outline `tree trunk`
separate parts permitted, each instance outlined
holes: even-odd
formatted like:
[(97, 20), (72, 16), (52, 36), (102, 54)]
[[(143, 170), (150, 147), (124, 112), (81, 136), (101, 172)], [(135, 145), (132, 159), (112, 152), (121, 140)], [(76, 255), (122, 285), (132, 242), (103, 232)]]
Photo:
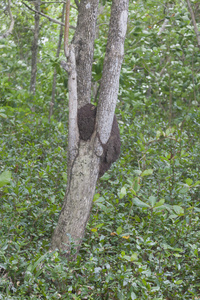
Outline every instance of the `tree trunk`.
[[(79, 136), (77, 122), (77, 109), (90, 102), (93, 54), (96, 20), (97, 16), (98, 0), (93, 0), (89, 2), (82, 0), (79, 6), (78, 24), (69, 54), (69, 62), (68, 67), (69, 79), (68, 83), (69, 87), (69, 113), (68, 168), (68, 184), (63, 207), (60, 214), (57, 226), (52, 237), (52, 250), (58, 248), (70, 253), (71, 241), (75, 244), (76, 249), (78, 250), (84, 236), (85, 229), (90, 213), (97, 180), (98, 178), (101, 159), (103, 152), (103, 145), (107, 143), (111, 133), (119, 85), (119, 78), (124, 51), (124, 43), (127, 25), (128, 9), (128, 0), (113, 0), (112, 5), (107, 47), (106, 52), (100, 90), (100, 95), (97, 110), (96, 124), (95, 129), (90, 139), (86, 141), (80, 139)], [(76, 59), (73, 57), (74, 49), (75, 47)]]
[[(33, 94), (35, 94), (36, 88), (36, 84), (37, 66), (37, 61), (38, 45), (39, 33), (39, 29), (40, 15), (36, 12), (35, 13), (35, 19), (34, 36), (32, 46), (32, 54), (31, 71), (31, 75), (30, 88), (30, 92)], [(40, 0), (37, 0), (35, 3), (35, 7), (36, 11), (41, 11), (40, 10)]]
[(200, 49), (200, 31), (198, 29), (195, 18), (194, 12), (192, 8), (192, 6), (190, 0), (186, 0), (190, 14), (191, 14), (192, 21), (194, 28), (196, 36), (199, 49)]
[[(51, 101), (49, 105), (49, 123), (51, 118), (51, 117), (53, 113), (53, 108), (55, 101), (56, 84), (57, 78), (57, 72), (55, 67), (54, 69), (53, 81), (52, 88), (52, 96)], [(63, 27), (61, 24), (60, 29), (60, 31), (58, 45), (56, 55), (57, 59), (58, 58), (60, 54), (61, 47), (63, 36)], [(62, 16), (62, 20), (61, 18), (62, 24), (64, 20), (65, 6), (65, 5), (63, 5)]]
[(1, 35), (0, 34), (0, 39), (4, 39), (5, 38), (12, 33), (14, 26), (14, 20), (11, 10), (11, 0), (8, 0), (8, 3), (7, 10), (10, 17), (11, 23), (9, 28), (6, 32)]

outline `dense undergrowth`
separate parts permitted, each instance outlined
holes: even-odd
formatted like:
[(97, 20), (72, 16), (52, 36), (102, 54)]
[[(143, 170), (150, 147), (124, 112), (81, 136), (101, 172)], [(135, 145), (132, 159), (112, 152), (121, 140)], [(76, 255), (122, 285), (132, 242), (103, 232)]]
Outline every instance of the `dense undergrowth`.
[[(122, 144), (122, 150), (120, 158), (97, 184), (93, 207), (83, 243), (76, 261), (69, 261), (59, 252), (49, 252), (51, 236), (57, 222), (65, 192), (67, 177), (67, 108), (64, 72), (58, 68), (57, 92), (53, 118), (48, 123), (48, 107), (51, 96), (51, 88), (53, 71), (58, 62), (54, 60), (52, 50), (54, 43), (50, 38), (41, 48), (40, 57), (38, 64), (38, 84), (36, 96), (29, 94), (28, 89), (30, 77), (30, 63), (25, 49), (16, 44), (16, 32), (12, 41), (4, 41), (1, 48), (0, 115), (0, 288), (0, 299), (138, 299), (171, 300), (200, 299), (200, 175), (200, 109), (199, 50), (195, 45), (195, 38), (186, 7), (176, 4), (173, 9), (174, 15), (162, 37), (157, 36), (158, 27), (149, 25), (155, 24), (163, 15), (162, 5), (154, 1), (137, 1), (130, 5), (130, 18), (126, 42), (124, 63), (121, 75), (119, 99), (116, 112), (118, 117)], [(102, 54), (105, 48), (107, 28), (101, 27), (100, 39), (96, 41), (95, 60), (93, 71), (94, 81), (98, 82), (101, 76), (102, 66)], [(18, 16), (16, 31), (22, 31), (23, 18)], [(99, 22), (105, 22), (110, 14), (106, 13), (99, 16)], [(49, 36), (44, 23), (42, 35)], [(56, 37), (55, 27), (50, 33)]]
[[(186, 129), (174, 127), (161, 132), (162, 124), (157, 124), (158, 130), (154, 127), (145, 133), (140, 115), (134, 119), (134, 124), (141, 124), (138, 130), (129, 135), (130, 126), (125, 125), (122, 138), (123, 145), (121, 158), (98, 184), (92, 213), (82, 247), (76, 262), (69, 262), (57, 252), (48, 253), (52, 231), (56, 224), (61, 207), (66, 185), (66, 147), (67, 133), (64, 125), (55, 121), (49, 124), (44, 113), (37, 114), (24, 109), (20, 111), (5, 106), (4, 112), (8, 117), (1, 122), (1, 142), (0, 153), (2, 170), (10, 170), (12, 174), (11, 184), (1, 188), (1, 254), (0, 258), (1, 274), (0, 284), (2, 299), (83, 299), (198, 299), (200, 286), (199, 249), (200, 245), (199, 216), (200, 209), (199, 188), (199, 157), (197, 151), (200, 142), (193, 143), (193, 147), (188, 147), (188, 137)], [(149, 112), (152, 124), (156, 121)]]

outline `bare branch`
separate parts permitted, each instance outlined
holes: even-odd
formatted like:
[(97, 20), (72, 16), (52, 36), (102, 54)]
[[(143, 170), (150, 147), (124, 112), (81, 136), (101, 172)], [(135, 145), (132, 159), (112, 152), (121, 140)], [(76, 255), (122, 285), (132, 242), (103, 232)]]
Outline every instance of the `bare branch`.
[(190, 0), (186, 0), (189, 10), (191, 15), (192, 21), (194, 28), (197, 39), (198, 46), (200, 49), (200, 33), (197, 27), (194, 13), (191, 5)]
[(7, 36), (11, 34), (14, 27), (14, 19), (10, 8), (11, 4), (11, 0), (8, 0), (8, 8), (7, 6), (8, 11), (11, 21), (11, 23), (9, 29), (6, 31), (8, 32), (6, 32), (0, 36), (0, 39), (6, 38)]
[[(50, 17), (46, 15), (45, 14), (38, 11), (34, 9), (29, 6), (24, 2), (22, 1), (23, 4), (30, 10), (37, 13), (46, 18), (50, 21), (57, 24), (64, 26), (66, 25), (62, 22), (57, 21), (57, 20)], [(74, 26), (70, 26), (68, 27), (75, 30), (76, 28)]]
[(65, 22), (64, 39), (64, 50), (66, 58), (69, 56), (69, 23), (70, 7), (70, 0), (66, 0), (66, 5), (65, 18)]
[(65, 26), (65, 24), (56, 20), (57, 19), (54, 19), (48, 16), (43, 13), (36, 10), (27, 5), (26, 3), (22, 1), (23, 4), (30, 10), (41, 15), (42, 16), (46, 18), (50, 21), (57, 24), (64, 26)]

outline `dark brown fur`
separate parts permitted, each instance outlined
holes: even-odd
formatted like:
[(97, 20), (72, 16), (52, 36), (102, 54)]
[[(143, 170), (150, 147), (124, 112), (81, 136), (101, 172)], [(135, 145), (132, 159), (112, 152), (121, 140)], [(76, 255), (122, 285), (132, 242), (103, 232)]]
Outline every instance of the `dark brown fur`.
[[(114, 116), (113, 124), (112, 127), (111, 134), (107, 143), (106, 144), (102, 144), (103, 149), (103, 153), (101, 157), (100, 167), (99, 172), (99, 177), (103, 176), (106, 171), (111, 167), (111, 164), (117, 160), (120, 154), (120, 149), (121, 145), (120, 138), (120, 134), (118, 126), (118, 124), (116, 116)], [(80, 139), (87, 141), (91, 136), (94, 131), (95, 125), (96, 111), (96, 107), (91, 104), (86, 104), (85, 106), (81, 107), (78, 111), (78, 125), (79, 129)]]

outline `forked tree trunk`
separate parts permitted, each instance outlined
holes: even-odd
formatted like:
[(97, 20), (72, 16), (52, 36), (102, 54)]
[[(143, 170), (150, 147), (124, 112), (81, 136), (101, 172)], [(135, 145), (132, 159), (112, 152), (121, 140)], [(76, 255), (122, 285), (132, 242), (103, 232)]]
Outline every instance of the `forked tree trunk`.
[(77, 122), (77, 109), (90, 102), (91, 94), (91, 86), (93, 54), (98, 4), (98, 0), (81, 0), (79, 6), (79, 11), (77, 27), (69, 52), (68, 66), (64, 67), (68, 69), (69, 77), (68, 85), (69, 87), (69, 129), (68, 152), (68, 184), (63, 207), (60, 214), (57, 226), (52, 237), (52, 250), (57, 248), (66, 251), (66, 253), (70, 253), (70, 243), (73, 242), (78, 250), (83, 239), (86, 225), (89, 217), (99, 172), (100, 158), (103, 152), (102, 144), (106, 144), (110, 136), (114, 115), (117, 98), (119, 83), (119, 78), (124, 51), (124, 43), (127, 25), (128, 9), (128, 0), (113, 0), (112, 5), (107, 47), (104, 64), (97, 110), (96, 125), (92, 137), (87, 141), (82, 141), (79, 137)]

